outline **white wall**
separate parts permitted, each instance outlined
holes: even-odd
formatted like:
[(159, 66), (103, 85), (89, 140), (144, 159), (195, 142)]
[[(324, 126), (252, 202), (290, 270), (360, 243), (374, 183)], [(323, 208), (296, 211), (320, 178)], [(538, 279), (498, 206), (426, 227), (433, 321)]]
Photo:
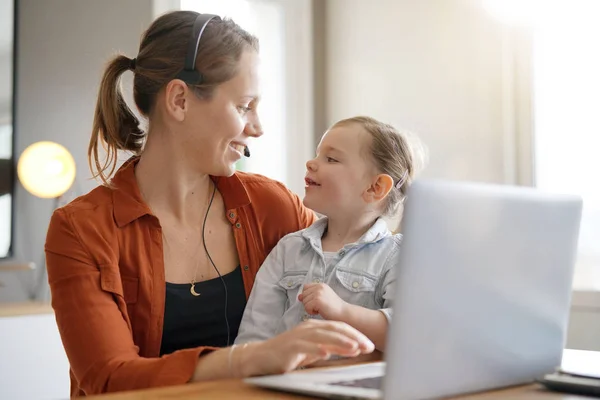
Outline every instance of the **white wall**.
[(328, 123), (357, 114), (367, 114), (415, 132), (425, 141), (430, 150), (431, 160), (425, 176), (455, 179), (468, 179), (490, 182), (504, 182), (502, 92), (502, 28), (488, 19), (480, 8), (472, 5), (473, 1), (401, 0), (380, 0), (373, 2), (358, 0), (327, 0), (326, 4), (327, 24)]
[(596, 291), (575, 291), (573, 294), (572, 303), (569, 326), (567, 337), (567, 348), (600, 351), (600, 292)]
[[(141, 34), (153, 19), (154, 2), (150, 0), (105, 0), (101, 1), (83, 0), (19, 0), (16, 138), (17, 156), (30, 144), (40, 140), (52, 140), (64, 145), (72, 154), (75, 159), (77, 168), (77, 179), (73, 195), (82, 195), (97, 185), (91, 180), (86, 157), (99, 81), (106, 61), (118, 50), (130, 57), (136, 56)], [(47, 227), (52, 210), (52, 201), (35, 198), (17, 184), (14, 245), (16, 261), (34, 262), (39, 265), (43, 262), (43, 248)], [(27, 272), (3, 273), (0, 278), (7, 286), (0, 288), (0, 301), (23, 301), (27, 299), (27, 291), (33, 290), (34, 274)]]
[[(530, 155), (531, 143), (530, 84), (527, 36), (508, 30), (485, 11), (478, 0), (380, 0), (368, 2), (363, 0), (326, 0), (318, 5), (324, 12), (324, 72), (326, 87), (317, 91), (325, 94), (325, 119), (329, 125), (339, 119), (359, 114), (366, 114), (417, 133), (429, 149), (429, 165), (423, 173), (423, 177), (468, 180), (497, 183), (531, 183)], [(569, 328), (567, 347), (600, 350), (600, 304), (597, 293), (591, 293), (583, 305), (579, 293), (575, 293)]]

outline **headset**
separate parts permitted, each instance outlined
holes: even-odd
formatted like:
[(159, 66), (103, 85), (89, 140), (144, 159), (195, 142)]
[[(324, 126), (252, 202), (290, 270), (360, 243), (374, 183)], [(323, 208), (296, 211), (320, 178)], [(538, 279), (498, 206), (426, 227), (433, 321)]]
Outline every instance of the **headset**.
[(203, 81), (203, 76), (195, 67), (199, 43), (202, 35), (207, 25), (212, 19), (221, 20), (219, 16), (211, 14), (199, 14), (194, 22), (190, 42), (189, 42), (184, 64), (184, 68), (177, 74), (176, 78), (181, 80), (190, 85), (200, 85)]

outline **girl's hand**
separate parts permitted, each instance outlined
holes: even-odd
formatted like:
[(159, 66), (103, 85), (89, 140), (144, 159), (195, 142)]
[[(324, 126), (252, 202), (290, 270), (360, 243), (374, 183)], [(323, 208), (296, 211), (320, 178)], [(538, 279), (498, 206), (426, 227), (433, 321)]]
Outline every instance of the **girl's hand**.
[(321, 283), (312, 283), (304, 286), (302, 293), (299, 294), (298, 298), (304, 305), (306, 312), (310, 315), (318, 315), (327, 320), (332, 320), (341, 321), (345, 320), (345, 314), (348, 303), (342, 300), (327, 284)]

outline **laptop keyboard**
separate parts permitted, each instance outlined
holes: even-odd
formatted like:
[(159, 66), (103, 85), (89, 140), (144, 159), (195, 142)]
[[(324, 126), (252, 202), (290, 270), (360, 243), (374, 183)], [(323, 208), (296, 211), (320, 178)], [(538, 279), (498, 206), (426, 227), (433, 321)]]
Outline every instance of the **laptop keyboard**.
[(354, 380), (344, 381), (329, 383), (329, 385), (341, 386), (350, 387), (354, 387), (372, 389), (381, 389), (382, 386), (383, 376), (376, 376), (378, 377), (367, 378)]

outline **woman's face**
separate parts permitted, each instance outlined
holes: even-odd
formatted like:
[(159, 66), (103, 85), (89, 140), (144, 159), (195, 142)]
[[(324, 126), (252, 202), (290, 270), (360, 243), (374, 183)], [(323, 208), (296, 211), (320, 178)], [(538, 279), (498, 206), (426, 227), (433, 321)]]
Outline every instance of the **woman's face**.
[(255, 51), (244, 51), (238, 64), (238, 72), (232, 79), (217, 86), (209, 99), (202, 99), (195, 95), (192, 90), (184, 90), (185, 94), (179, 101), (174, 95), (168, 104), (176, 104), (171, 113), (177, 121), (175, 125), (179, 143), (180, 156), (186, 158), (186, 164), (193, 165), (198, 172), (218, 176), (231, 176), (235, 171), (235, 164), (244, 155), (244, 146), (249, 146), (248, 138), (262, 136), (262, 130), (257, 111), (259, 99), (258, 56)]

